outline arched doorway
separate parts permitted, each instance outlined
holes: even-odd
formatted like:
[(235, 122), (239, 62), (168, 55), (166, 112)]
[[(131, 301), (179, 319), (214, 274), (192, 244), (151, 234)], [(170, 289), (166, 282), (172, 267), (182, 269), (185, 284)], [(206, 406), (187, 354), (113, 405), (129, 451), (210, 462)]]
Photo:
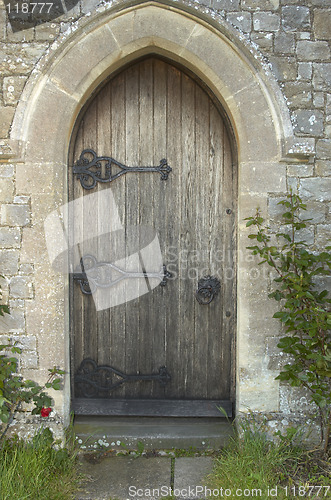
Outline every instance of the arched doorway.
[[(115, 75), (95, 94), (78, 119), (72, 140), (69, 164), (69, 195), (71, 200), (81, 200), (74, 212), (75, 230), (83, 233), (77, 253), (75, 273), (71, 275), (71, 342), (72, 404), (76, 415), (85, 414), (164, 416), (221, 416), (217, 407), (223, 406), (231, 416), (234, 399), (234, 347), (236, 327), (236, 267), (235, 263), (237, 183), (236, 159), (229, 129), (219, 104), (211, 92), (184, 69), (158, 57), (152, 56), (133, 63)], [(169, 275), (156, 277), (159, 268), (149, 269), (142, 252), (149, 234), (147, 228), (153, 228), (161, 253)], [(125, 166), (157, 166), (164, 157), (172, 170), (162, 177), (159, 172), (137, 170), (125, 173), (121, 166), (112, 164), (111, 171), (106, 157), (111, 157)], [(97, 287), (117, 297), (122, 293), (126, 297), (114, 307), (97, 304), (90, 292), (98, 293)], [(117, 223), (115, 236), (107, 222), (114, 215), (110, 213), (109, 196), (115, 204)], [(138, 294), (126, 300), (127, 295), (132, 282)], [(124, 261), (125, 253), (138, 255), (138, 260)], [(92, 226), (101, 228), (98, 237), (91, 233)], [(90, 288), (84, 281), (90, 269)], [(93, 179), (86, 171), (86, 164), (95, 175)], [(215, 285), (215, 297), (210, 290)]]

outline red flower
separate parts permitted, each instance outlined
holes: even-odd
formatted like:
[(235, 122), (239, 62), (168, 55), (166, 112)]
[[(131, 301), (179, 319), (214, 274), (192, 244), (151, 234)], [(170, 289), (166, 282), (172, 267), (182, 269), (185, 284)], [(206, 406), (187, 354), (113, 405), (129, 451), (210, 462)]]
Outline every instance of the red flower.
[(50, 413), (52, 410), (52, 409), (48, 407), (49, 408), (42, 408), (41, 411), (41, 416), (44, 417), (48, 417)]

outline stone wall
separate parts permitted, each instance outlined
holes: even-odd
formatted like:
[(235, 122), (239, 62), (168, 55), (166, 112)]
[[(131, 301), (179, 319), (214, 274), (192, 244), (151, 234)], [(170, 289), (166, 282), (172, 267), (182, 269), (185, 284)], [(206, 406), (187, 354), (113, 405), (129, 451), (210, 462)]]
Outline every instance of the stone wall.
[[(329, 42), (331, 38), (331, 8), (328, 0), (208, 0), (199, 2), (175, 2), (179, 6), (189, 6), (204, 15), (213, 22), (228, 23), (237, 33), (237, 37), (255, 57), (258, 52), (265, 67), (272, 72), (278, 83), (290, 113), (295, 137), (307, 143), (314, 154), (282, 166), (286, 176), (274, 191), (269, 189), (262, 205), (272, 224), (279, 224), (279, 207), (277, 203), (289, 188), (299, 192), (308, 203), (307, 217), (313, 218), (304, 236), (309, 244), (324, 246), (330, 234), (331, 222), (329, 204), (331, 197), (331, 61)], [(37, 261), (29, 248), (29, 242), (34, 241), (34, 229), (40, 226), (45, 198), (37, 197), (35, 187), (38, 183), (38, 177), (20, 177), (22, 159), (18, 157), (11, 134), (11, 124), (27, 80), (37, 74), (37, 62), (55, 47), (59, 47), (84, 21), (120, 2), (103, 3), (87, 0), (81, 2), (65, 15), (48, 23), (14, 33), (7, 20), (4, 5), (0, 4), (0, 170), (1, 184), (0, 270), (4, 301), (10, 305), (11, 315), (0, 319), (0, 334), (4, 337), (18, 338), (23, 349), (19, 367), (28, 376), (42, 382), (47, 372), (42, 357), (51, 358), (47, 344), (39, 338), (32, 323), (27, 321), (27, 313), (38, 313), (35, 309), (36, 286), (35, 269)], [(275, 385), (274, 378), (279, 367), (280, 354), (276, 347), (279, 330), (274, 322), (271, 327), (269, 318), (265, 318), (256, 327), (262, 339), (258, 349), (266, 384)], [(269, 410), (284, 415), (304, 415), (306, 404), (305, 396), (291, 394), (286, 386), (280, 386), (278, 403), (269, 405)], [(248, 384), (247, 397), (243, 399), (242, 407), (246, 405), (258, 411), (259, 392)], [(237, 376), (245, 393), (245, 369)], [(62, 350), (55, 347), (55, 362), (61, 364)], [(247, 207), (246, 216), (251, 215), (254, 206), (251, 202)], [(262, 288), (255, 291), (257, 300), (261, 299)], [(266, 310), (272, 315), (272, 304)]]

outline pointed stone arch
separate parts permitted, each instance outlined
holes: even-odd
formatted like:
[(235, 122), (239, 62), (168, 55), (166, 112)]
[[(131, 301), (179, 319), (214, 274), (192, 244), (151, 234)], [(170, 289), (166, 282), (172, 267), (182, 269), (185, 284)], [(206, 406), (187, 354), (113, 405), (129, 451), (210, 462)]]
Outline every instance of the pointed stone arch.
[[(267, 372), (261, 361), (264, 331), (253, 332), (252, 316), (262, 324), (263, 308), (256, 312), (245, 255), (246, 237), (242, 221), (249, 210), (257, 206), (266, 207), (268, 193), (282, 192), (286, 191), (286, 167), (283, 160), (289, 160), (302, 150), (295, 145), (289, 113), (280, 90), (269, 69), (264, 65), (260, 56), (241, 39), (231, 27), (197, 11), (171, 2), (164, 3), (152, 2), (123, 3), (80, 21), (76, 30), (55, 41), (38, 65), (27, 83), (13, 122), (11, 139), (19, 148), (18, 186), (22, 193), (32, 194), (32, 207), (35, 227), (25, 229), (23, 237), (23, 260), (30, 261), (33, 255), (40, 256), (35, 274), (35, 286), (42, 285), (42, 293), (37, 293), (27, 313), (27, 324), (38, 332), (40, 344), (51, 345), (53, 354), (41, 359), (41, 369), (57, 362), (63, 365), (63, 359), (68, 364), (68, 332), (67, 277), (57, 275), (51, 269), (46, 248), (42, 243), (44, 227), (39, 221), (67, 201), (66, 167), (71, 134), (76, 120), (82, 108), (101, 82), (128, 63), (148, 54), (156, 54), (178, 63), (192, 72), (208, 86), (221, 104), (231, 125), (238, 151), (239, 181), (238, 208), (239, 234), (238, 261), (238, 342), (237, 371), (238, 375), (237, 410), (247, 406), (260, 411), (276, 411), (278, 407), (278, 388), (273, 372)], [(59, 411), (68, 419), (69, 413), (69, 390), (65, 389), (63, 398), (58, 400)], [(261, 390), (261, 373), (264, 369), (270, 385)], [(249, 360), (252, 337), (257, 342)], [(43, 316), (52, 320), (45, 326)]]

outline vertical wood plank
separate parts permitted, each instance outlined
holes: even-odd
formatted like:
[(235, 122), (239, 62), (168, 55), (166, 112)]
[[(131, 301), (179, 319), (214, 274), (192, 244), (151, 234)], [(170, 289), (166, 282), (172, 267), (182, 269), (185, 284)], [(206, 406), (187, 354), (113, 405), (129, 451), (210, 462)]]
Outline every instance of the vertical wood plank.
[[(167, 156), (173, 168), (171, 175), (171, 185), (169, 186), (166, 194), (169, 208), (167, 228), (165, 234), (166, 240), (169, 247), (177, 247), (179, 238), (178, 229), (180, 225), (179, 192), (178, 187), (180, 183), (180, 177), (182, 173), (181, 109), (181, 75), (180, 71), (169, 65), (167, 68)], [(166, 299), (164, 309), (166, 316), (166, 365), (172, 377), (171, 384), (168, 384), (165, 391), (167, 397), (178, 397), (179, 391), (182, 385), (178, 375), (179, 366), (182, 361), (179, 354), (178, 347), (180, 343), (180, 337), (181, 333), (178, 327), (180, 311), (180, 297), (179, 282), (178, 278), (172, 284)]]
[[(196, 133), (195, 137), (196, 151), (196, 157), (194, 173), (195, 209), (194, 215), (195, 221), (195, 246), (198, 250), (199, 256), (199, 261), (198, 272), (193, 285), (196, 290), (198, 282), (198, 280), (207, 274), (210, 274), (210, 261), (209, 257), (210, 245), (210, 230), (209, 226), (210, 196), (208, 187), (208, 180), (210, 175), (209, 152), (209, 98), (201, 88), (197, 86), (195, 104), (196, 113), (195, 117), (196, 121)], [(210, 337), (214, 332), (210, 331), (210, 322), (211, 316), (217, 314), (214, 302), (207, 306), (201, 305), (195, 300), (195, 333), (194, 344), (195, 374), (196, 380), (195, 393), (197, 398), (205, 398), (207, 390), (207, 373), (212, 367), (208, 366), (208, 360), (207, 356)]]
[[(97, 149), (98, 155), (112, 155), (111, 146), (111, 140), (112, 136), (111, 127), (111, 87), (108, 83), (101, 91), (96, 98), (97, 115), (98, 119), (97, 128)], [(102, 261), (107, 262), (112, 260), (107, 242), (111, 240), (110, 232), (111, 228), (111, 215), (109, 212), (109, 204), (106, 193), (109, 188), (106, 184), (99, 184), (97, 187), (99, 195), (97, 205), (97, 218), (96, 222), (100, 238), (97, 244), (98, 262)], [(105, 334), (109, 329), (110, 316), (112, 312), (109, 308), (97, 312), (96, 334), (98, 338), (98, 364), (109, 364), (110, 360), (110, 335)]]
[[(161, 159), (166, 158), (170, 164), (167, 149), (166, 119), (167, 113), (167, 69), (166, 64), (162, 61), (155, 59), (153, 61), (153, 85), (154, 98), (153, 121), (153, 132), (154, 136), (153, 147), (153, 164), (158, 165)], [(157, 372), (161, 366), (166, 366), (166, 317), (163, 312), (165, 303), (169, 300), (169, 296), (172, 292), (172, 287), (175, 285), (171, 279), (164, 288), (159, 285), (152, 291), (153, 299), (153, 321), (151, 324), (151, 335), (153, 335), (153, 361), (152, 368), (153, 372)], [(154, 222), (160, 246), (164, 264), (168, 264), (167, 259), (167, 245), (166, 232), (170, 208), (169, 201), (169, 192), (172, 188), (172, 180), (171, 173), (167, 181), (161, 181), (159, 175), (153, 176), (153, 188), (154, 196), (153, 202)], [(154, 382), (152, 395), (159, 398), (164, 396), (164, 390), (162, 390), (157, 382)]]
[[(126, 138), (128, 125), (126, 119), (126, 101), (125, 74), (121, 73), (115, 79), (110, 82), (111, 90), (111, 125), (112, 129), (111, 140), (111, 156), (120, 162), (125, 164), (126, 154)], [(110, 336), (110, 358), (112, 366), (125, 373), (126, 332), (126, 303), (109, 308), (109, 330), (103, 333)], [(126, 178), (119, 178), (117, 183), (116, 181), (111, 183), (111, 187), (112, 195), (116, 202), (116, 209), (124, 228), (125, 218), (125, 212), (127, 204), (126, 197)], [(125, 233), (123, 231), (123, 235), (111, 235), (111, 253), (116, 259), (124, 257), (122, 256)], [(123, 397), (125, 394), (125, 384), (112, 392), (111, 397)], [(120, 292), (122, 285), (121, 283), (115, 286), (112, 293)]]
[[(153, 160), (154, 144), (153, 110), (154, 106), (153, 64), (151, 59), (140, 62), (140, 86), (139, 93), (140, 111), (139, 122), (140, 138), (139, 142), (140, 160), (140, 165), (151, 165)], [(140, 308), (139, 314), (141, 326), (139, 334), (139, 370), (146, 373), (152, 373), (153, 369), (154, 345), (154, 324), (155, 310), (154, 293), (151, 292), (139, 298)], [(139, 176), (140, 186), (139, 190), (140, 198), (140, 218), (139, 222), (141, 227), (154, 225), (154, 204), (156, 195), (154, 185), (155, 176), (147, 173), (143, 173)], [(142, 384), (139, 393), (144, 397), (151, 397), (152, 383), (150, 383)], [(143, 239), (140, 239), (139, 248), (144, 247)], [(143, 253), (140, 253), (141, 261), (144, 266), (149, 262), (143, 264)], [(147, 286), (149, 286), (148, 278), (147, 281)]]
[(180, 266), (179, 273), (180, 277), (178, 283), (181, 302), (181, 309), (178, 328), (180, 341), (178, 347), (180, 361), (178, 371), (180, 375), (181, 383), (180, 391), (181, 397), (194, 397), (196, 382), (196, 366), (195, 353), (194, 334), (195, 326), (192, 322), (195, 306), (195, 274), (199, 261), (197, 253), (196, 228), (196, 214), (197, 210), (195, 192), (196, 138), (196, 116), (195, 101), (196, 85), (191, 78), (183, 74), (182, 79), (182, 132), (181, 136), (182, 146), (182, 158), (179, 190), (181, 194), (181, 202), (178, 208), (180, 212), (180, 219), (178, 249)]
[[(98, 338), (96, 334), (97, 315), (95, 305), (91, 296), (83, 295), (83, 316), (84, 340), (83, 359), (86, 358), (98, 359), (98, 348), (97, 344)], [(89, 254), (94, 256), (97, 255), (97, 247), (96, 240), (90, 240), (91, 228), (93, 228), (96, 222), (96, 213), (92, 204), (83, 201), (82, 223), (83, 227), (83, 242), (81, 245), (81, 250), (82, 256)], [(84, 149), (91, 148), (95, 150), (97, 142), (97, 123), (98, 121), (97, 106), (94, 105), (89, 108), (84, 120), (84, 126), (83, 145)], [(83, 189), (84, 199), (89, 196), (89, 192)]]
[[(132, 65), (126, 72), (125, 86), (126, 90), (126, 158), (127, 164), (132, 166), (140, 164), (139, 144), (140, 142), (140, 129), (139, 125), (140, 115), (140, 101), (139, 97), (140, 79), (139, 65)], [(140, 340), (140, 332), (139, 297), (125, 304), (126, 316), (125, 314), (126, 330), (126, 344), (125, 361), (126, 373), (137, 373), (141, 369), (138, 355)], [(125, 208), (126, 212), (125, 224), (128, 228), (132, 228), (136, 227), (139, 231), (140, 183), (140, 175), (130, 174), (126, 176)], [(133, 398), (138, 396), (138, 388), (136, 384), (132, 384), (125, 387), (125, 392), (128, 397)], [(132, 285), (139, 291), (140, 284), (139, 282)], [(135, 250), (139, 249), (139, 242), (138, 240)]]
[(216, 394), (217, 395), (228, 387), (228, 374), (225, 368), (224, 359), (228, 357), (228, 351), (224, 356), (222, 351), (228, 344), (222, 327), (223, 317), (225, 277), (224, 275), (225, 271), (224, 261), (226, 249), (225, 235), (223, 230), (225, 214), (224, 199), (223, 193), (228, 187), (224, 182), (224, 126), (222, 118), (212, 102), (210, 101), (209, 105), (210, 109), (210, 166), (209, 179), (210, 207), (209, 216), (210, 238), (210, 265), (211, 275), (215, 276), (221, 281), (221, 292), (214, 300), (215, 306), (217, 306), (218, 313), (213, 322), (213, 334), (209, 336), (208, 351), (208, 366), (214, 368), (208, 370), (207, 377), (208, 397), (211, 398)]

